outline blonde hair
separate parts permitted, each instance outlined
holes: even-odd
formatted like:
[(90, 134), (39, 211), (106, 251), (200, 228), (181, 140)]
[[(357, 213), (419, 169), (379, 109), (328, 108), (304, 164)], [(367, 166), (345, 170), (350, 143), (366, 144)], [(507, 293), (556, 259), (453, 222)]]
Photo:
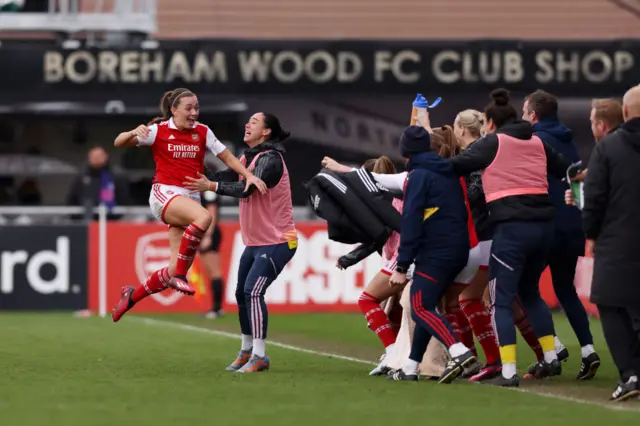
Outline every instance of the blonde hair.
[(482, 137), (485, 133), (484, 128), (484, 118), (483, 114), (479, 111), (472, 109), (467, 109), (462, 111), (456, 116), (455, 123), (464, 128), (468, 130), (473, 137), (478, 138)]

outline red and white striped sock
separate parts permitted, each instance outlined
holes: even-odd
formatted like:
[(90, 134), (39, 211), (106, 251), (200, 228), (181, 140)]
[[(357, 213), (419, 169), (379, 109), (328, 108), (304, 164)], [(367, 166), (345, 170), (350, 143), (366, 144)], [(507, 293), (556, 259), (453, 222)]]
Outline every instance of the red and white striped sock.
[(204, 234), (203, 230), (193, 223), (192, 223), (184, 231), (180, 245), (176, 265), (175, 276), (186, 276), (187, 273), (193, 261), (197, 249)]
[(132, 298), (133, 302), (137, 302), (149, 296), (149, 295), (163, 291), (166, 287), (170, 279), (171, 278), (167, 267), (165, 267), (155, 272), (149, 277), (145, 283), (141, 285), (133, 291)]
[(480, 298), (475, 299), (468, 299), (460, 301), (461, 310), (468, 319), (473, 333), (482, 347), (486, 359), (486, 363), (490, 365), (496, 364), (500, 362), (500, 354), (497, 339), (491, 321), (491, 317), (490, 313)]
[[(466, 318), (460, 315), (461, 314), (460, 305), (456, 306), (445, 306), (444, 317), (451, 325), (453, 330), (460, 341), (461, 342), (476, 355), (475, 343), (473, 339), (473, 335), (471, 332), (471, 328)], [(459, 319), (463, 319), (462, 326)]]
[(374, 331), (381, 341), (385, 348), (395, 343), (396, 336), (387, 316), (380, 306), (380, 302), (373, 296), (365, 292), (360, 295), (358, 302), (358, 305), (368, 323), (369, 328)]
[(460, 329), (461, 341), (473, 352), (476, 357), (477, 355), (477, 350), (475, 345), (474, 336), (471, 325), (467, 317), (462, 310), (461, 306), (457, 306), (454, 312), (457, 318), (457, 322)]

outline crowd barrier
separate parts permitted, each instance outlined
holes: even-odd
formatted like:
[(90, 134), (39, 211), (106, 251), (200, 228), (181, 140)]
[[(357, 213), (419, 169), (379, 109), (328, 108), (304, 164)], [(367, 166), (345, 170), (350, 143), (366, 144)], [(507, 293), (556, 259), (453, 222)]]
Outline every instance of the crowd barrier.
[[(135, 285), (146, 280), (149, 274), (167, 264), (169, 257), (167, 229), (164, 225), (103, 221), (86, 225), (52, 226), (22, 226), (0, 227), (0, 310), (90, 310), (103, 315), (118, 302), (122, 285)], [(338, 257), (353, 247), (328, 240), (326, 224), (320, 222), (298, 222), (300, 236), (298, 252), (266, 294), (270, 313), (358, 312), (357, 299), (364, 286), (380, 269), (381, 259), (376, 253), (359, 264), (342, 272), (334, 266)], [(135, 308), (137, 313), (205, 313), (210, 309), (212, 300), (209, 280), (197, 256), (188, 278), (198, 291), (192, 298), (170, 290), (148, 297)], [(225, 283), (224, 310), (236, 311), (235, 290), (238, 262), (244, 247), (237, 222), (220, 223), (222, 231), (221, 264)], [(590, 314), (597, 315), (597, 310), (589, 301), (591, 259), (581, 259), (581, 265), (575, 278), (578, 291)], [(541, 294), (552, 309), (559, 305), (553, 291), (549, 272), (545, 271), (541, 281)]]

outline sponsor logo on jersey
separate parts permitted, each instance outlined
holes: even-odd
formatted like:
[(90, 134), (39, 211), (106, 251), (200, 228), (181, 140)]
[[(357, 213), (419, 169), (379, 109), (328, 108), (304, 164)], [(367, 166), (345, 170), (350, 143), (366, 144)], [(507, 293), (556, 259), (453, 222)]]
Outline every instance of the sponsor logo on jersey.
[(171, 152), (174, 159), (195, 159), (200, 151), (200, 146), (196, 145), (184, 144), (168, 144), (167, 150)]

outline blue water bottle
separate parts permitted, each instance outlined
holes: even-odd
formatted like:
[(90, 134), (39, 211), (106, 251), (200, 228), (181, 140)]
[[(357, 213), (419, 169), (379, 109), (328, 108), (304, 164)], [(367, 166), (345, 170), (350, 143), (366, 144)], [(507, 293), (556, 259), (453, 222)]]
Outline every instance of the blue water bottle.
[(438, 98), (430, 105), (425, 97), (421, 94), (417, 94), (416, 98), (413, 103), (411, 125), (424, 125), (427, 120), (427, 109), (436, 107), (440, 103), (442, 99), (441, 97)]

